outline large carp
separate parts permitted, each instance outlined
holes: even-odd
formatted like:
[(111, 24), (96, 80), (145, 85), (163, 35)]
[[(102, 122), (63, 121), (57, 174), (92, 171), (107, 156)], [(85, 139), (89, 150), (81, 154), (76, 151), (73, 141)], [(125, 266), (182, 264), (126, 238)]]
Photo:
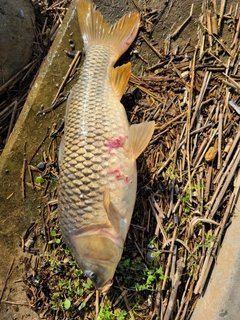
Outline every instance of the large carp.
[(120, 102), (121, 97), (125, 90), (131, 73), (131, 63), (114, 68), (113, 66), (122, 54), (127, 50), (137, 34), (140, 22), (140, 13), (132, 12), (126, 15), (114, 25), (109, 25), (89, 0), (77, 0), (76, 3), (80, 28), (84, 44), (86, 55), (79, 79), (73, 89), (68, 100), (64, 137), (60, 147), (60, 174), (58, 198), (59, 209), (58, 214), (63, 237), (70, 250), (87, 277), (91, 279), (95, 288), (106, 292), (111, 285), (115, 271), (122, 254), (124, 243), (129, 227), (136, 197), (137, 180), (136, 159), (146, 147), (152, 136), (154, 129), (154, 122), (146, 122), (130, 126), (123, 106)]

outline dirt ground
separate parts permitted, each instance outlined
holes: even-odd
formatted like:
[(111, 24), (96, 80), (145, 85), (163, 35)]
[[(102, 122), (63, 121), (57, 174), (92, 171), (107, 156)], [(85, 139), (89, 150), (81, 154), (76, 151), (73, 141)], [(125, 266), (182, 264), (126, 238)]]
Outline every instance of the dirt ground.
[[(1, 254), (0, 261), (1, 266), (0, 273), (0, 291), (1, 297), (0, 320), (17, 319), (38, 319), (39, 315), (32, 310), (30, 301), (26, 296), (26, 291), (31, 298), (33, 294), (23, 281), (23, 275), (33, 270), (28, 266), (35, 263), (36, 257), (27, 252), (23, 253), (22, 242), (25, 234), (27, 240), (26, 232), (31, 225), (34, 229), (36, 222), (40, 226), (42, 222), (41, 210), (43, 201), (40, 192), (36, 192), (26, 185), (26, 198), (22, 197), (21, 183), (24, 165), (25, 149), (27, 148), (28, 159), (34, 153), (37, 147), (46, 135), (46, 128), (56, 122), (58, 126), (64, 114), (65, 104), (62, 104), (56, 111), (47, 117), (41, 116), (36, 119), (36, 111), (32, 115), (33, 119), (37, 124), (37, 130), (33, 132), (25, 132), (21, 137), (22, 141), (16, 138), (19, 149), (10, 149), (10, 157), (5, 154), (0, 167), (0, 171), (3, 188), (0, 189), (1, 206), (0, 211), (1, 222), (0, 229), (0, 250)], [(124, 63), (130, 59), (133, 66), (133, 74), (137, 76), (142, 75), (144, 70), (158, 63), (161, 56), (173, 56), (185, 50), (192, 56), (198, 40), (197, 27), (203, 1), (194, 1), (192, 16), (171, 39), (170, 48), (168, 44), (169, 34), (173, 35), (189, 16), (193, 1), (185, 0), (153, 1), (131, 1), (121, 0), (117, 1), (107, 0), (103, 2), (95, 1), (104, 16), (112, 22), (119, 18), (125, 13), (138, 7), (143, 12), (144, 22), (139, 35), (135, 43), (134, 48), (121, 58), (120, 64)], [(73, 38), (77, 48), (81, 48), (81, 42), (78, 38), (77, 29), (77, 21), (75, 17), (69, 27), (68, 36), (74, 31)], [(63, 53), (60, 58), (57, 54), (52, 62), (56, 64), (56, 73), (51, 75), (54, 79), (52, 83), (59, 84), (62, 77), (59, 70), (61, 66), (56, 60), (65, 58)], [(52, 80), (48, 80), (49, 91), (48, 96), (43, 97), (43, 102), (39, 102), (39, 110), (42, 103), (47, 108), (55, 91), (50, 88)], [(226, 45), (232, 42), (231, 34), (224, 28), (221, 35)], [(225, 12), (236, 6), (237, 1), (227, 1)], [(41, 160), (41, 156), (36, 152), (37, 156), (32, 164), (36, 165)], [(44, 255), (39, 257), (42, 263), (49, 267)], [(147, 291), (145, 300), (156, 298)], [(148, 182), (140, 177), (140, 188)], [(157, 53), (150, 47), (148, 43), (154, 44), (157, 49)], [(72, 317), (59, 317), (55, 314), (54, 319), (69, 319)], [(133, 115), (133, 110), (128, 110), (129, 120)], [(147, 162), (142, 159), (139, 163), (140, 168)], [(121, 319), (116, 312), (111, 319)], [(37, 249), (44, 248), (40, 240), (40, 244), (36, 245)], [(50, 319), (43, 312), (41, 319)], [(217, 0), (217, 7), (219, 12), (221, 2)], [(129, 96), (127, 94), (125, 103), (127, 108)], [(227, 57), (222, 57), (222, 61), (226, 64)], [(143, 312), (145, 318), (150, 319), (152, 315), (148, 316)], [(12, 163), (6, 162), (5, 159), (12, 159)], [(68, 42), (64, 42), (63, 48), (68, 46)], [(62, 63), (68, 66), (70, 60)], [(141, 194), (137, 200), (142, 201)], [(143, 175), (150, 177), (151, 173)], [(134, 237), (134, 231), (129, 236)], [(35, 274), (30, 276), (35, 280)], [(136, 210), (140, 210), (138, 203)], [(139, 220), (135, 218), (134, 223)], [(140, 113), (137, 117), (141, 118)], [(159, 189), (163, 188), (160, 184)], [(32, 121), (28, 119), (27, 123)], [(136, 319), (140, 318), (135, 315)], [(146, 206), (146, 202), (142, 205)], [(39, 297), (39, 301), (43, 298)], [(36, 300), (34, 307), (36, 308)]]

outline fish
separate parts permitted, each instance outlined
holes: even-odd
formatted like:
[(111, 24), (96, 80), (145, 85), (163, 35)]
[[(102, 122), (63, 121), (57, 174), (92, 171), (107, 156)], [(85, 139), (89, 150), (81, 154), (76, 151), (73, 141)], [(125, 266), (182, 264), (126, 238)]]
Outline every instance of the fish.
[(140, 23), (140, 14), (136, 12), (129, 12), (113, 25), (107, 23), (101, 14), (89, 0), (77, 0), (76, 5), (79, 24), (85, 51), (85, 57), (78, 80), (72, 89), (67, 102), (64, 133), (59, 149), (59, 164), (60, 170), (58, 194), (58, 217), (63, 238), (80, 268), (91, 281), (95, 288), (106, 293), (112, 285), (115, 272), (122, 255), (125, 240), (128, 232), (136, 198), (137, 184), (137, 177), (136, 160), (148, 144), (153, 134), (155, 125), (153, 121), (130, 125), (127, 118), (126, 112), (120, 100), (127, 86), (131, 71), (131, 62), (114, 68), (114, 64), (129, 47), (137, 35)]

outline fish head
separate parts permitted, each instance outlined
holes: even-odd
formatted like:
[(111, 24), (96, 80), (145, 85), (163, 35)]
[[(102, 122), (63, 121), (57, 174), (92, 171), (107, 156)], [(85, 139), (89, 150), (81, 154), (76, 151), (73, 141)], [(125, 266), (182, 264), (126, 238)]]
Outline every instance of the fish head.
[(112, 280), (117, 266), (121, 258), (123, 248), (123, 244), (119, 240), (112, 238), (107, 235), (103, 234), (90, 234), (88, 235), (75, 236), (72, 240), (74, 247), (74, 255), (80, 267), (84, 272), (87, 277), (91, 280), (95, 288), (103, 292), (105, 292), (109, 289), (112, 284)]

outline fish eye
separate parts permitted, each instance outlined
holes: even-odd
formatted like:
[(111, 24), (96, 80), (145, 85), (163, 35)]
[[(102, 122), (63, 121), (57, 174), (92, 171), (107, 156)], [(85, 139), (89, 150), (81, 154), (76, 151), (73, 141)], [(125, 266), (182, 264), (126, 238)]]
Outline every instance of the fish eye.
[(88, 278), (91, 279), (95, 278), (96, 275), (95, 274), (93, 271), (86, 270), (85, 273)]

